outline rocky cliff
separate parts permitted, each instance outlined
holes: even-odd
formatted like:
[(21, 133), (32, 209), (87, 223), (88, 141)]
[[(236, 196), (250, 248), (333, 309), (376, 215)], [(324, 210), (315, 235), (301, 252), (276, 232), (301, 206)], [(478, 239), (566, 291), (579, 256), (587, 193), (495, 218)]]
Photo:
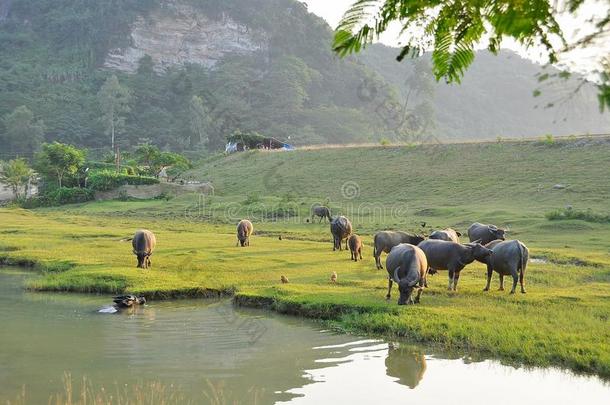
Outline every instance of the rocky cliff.
[(140, 59), (147, 54), (151, 57), (158, 72), (164, 71), (168, 67), (179, 65), (194, 64), (211, 67), (228, 54), (246, 54), (267, 49), (268, 44), (264, 33), (253, 31), (249, 27), (239, 24), (226, 15), (213, 20), (186, 4), (170, 3), (166, 7), (160, 8), (145, 16), (141, 16), (131, 25), (131, 45), (123, 49), (114, 49), (109, 52), (104, 63), (105, 67), (131, 73), (136, 71)]

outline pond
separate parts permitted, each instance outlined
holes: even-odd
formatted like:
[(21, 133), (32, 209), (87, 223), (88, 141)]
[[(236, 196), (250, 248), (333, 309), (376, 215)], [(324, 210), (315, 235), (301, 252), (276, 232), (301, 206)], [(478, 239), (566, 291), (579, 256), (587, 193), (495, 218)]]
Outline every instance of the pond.
[(137, 310), (111, 314), (98, 313), (98, 309), (112, 302), (107, 296), (26, 292), (22, 287), (26, 278), (33, 276), (18, 269), (0, 269), (0, 402), (37, 404), (64, 398), (72, 392), (75, 400), (84, 394), (118, 402), (157, 403), (270, 404), (274, 403), (317, 404), (339, 404), (401, 403), (428, 404), (570, 404), (574, 403), (607, 404), (610, 398), (610, 385), (595, 377), (578, 376), (558, 369), (516, 368), (488, 360), (476, 361), (429, 351), (421, 346), (338, 334), (324, 330), (317, 323), (263, 311), (234, 308), (230, 301), (188, 300), (153, 302)]

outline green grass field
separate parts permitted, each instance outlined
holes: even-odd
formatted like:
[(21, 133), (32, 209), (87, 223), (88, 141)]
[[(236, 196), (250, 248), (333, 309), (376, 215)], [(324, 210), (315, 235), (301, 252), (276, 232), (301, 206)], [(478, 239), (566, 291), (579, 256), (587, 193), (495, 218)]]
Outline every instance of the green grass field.
[[(168, 200), (126, 202), (110, 201), (32, 211), (0, 209), (0, 262), (33, 266), (44, 275), (29, 284), (32, 289), (110, 293), (126, 291), (144, 294), (153, 299), (187, 296), (234, 295), (238, 304), (265, 307), (288, 313), (327, 320), (341, 330), (401, 337), (529, 365), (557, 365), (610, 378), (610, 244), (610, 224), (578, 220), (548, 221), (544, 213), (570, 205), (576, 209), (608, 214), (610, 190), (610, 143), (571, 141), (554, 143), (510, 143), (404, 147), (354, 148), (276, 153), (255, 152), (208, 159), (189, 174), (190, 178), (213, 181), (217, 193), (214, 197), (184, 196)], [(391, 228), (418, 231), (425, 220), (429, 229), (451, 226), (463, 231), (471, 222), (482, 221), (510, 227), (510, 236), (526, 242), (535, 260), (528, 265), (526, 295), (496, 291), (499, 281), (495, 274), (491, 291), (484, 294), (485, 274), (483, 265), (473, 263), (462, 272), (458, 293), (446, 292), (446, 272), (430, 277), (421, 305), (397, 307), (397, 289), (390, 302), (385, 301), (386, 273), (375, 269), (370, 245), (374, 231)], [(347, 214), (365, 240), (364, 262), (350, 262), (348, 252), (333, 252), (327, 224), (307, 223), (310, 207), (314, 202), (327, 202), (335, 213)], [(154, 230), (158, 241), (151, 271), (136, 270), (130, 242), (120, 242), (139, 228)], [(235, 248), (235, 221), (243, 216), (253, 219), (256, 233), (249, 248)], [(329, 283), (332, 271), (338, 272), (338, 284)], [(280, 284), (280, 275), (288, 276), (290, 284)], [(552, 190), (559, 183), (568, 186), (563, 190)]]

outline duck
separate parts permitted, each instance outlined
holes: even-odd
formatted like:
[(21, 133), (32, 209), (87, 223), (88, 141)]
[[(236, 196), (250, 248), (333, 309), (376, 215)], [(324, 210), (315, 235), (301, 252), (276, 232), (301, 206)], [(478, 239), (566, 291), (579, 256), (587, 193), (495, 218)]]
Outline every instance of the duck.
[(289, 281), (287, 277), (283, 275), (282, 275), (280, 279), (283, 284), (285, 284), (289, 283)]
[(127, 295), (123, 295), (121, 296), (117, 296), (113, 297), (113, 301), (116, 308), (129, 308), (135, 305), (145, 305), (146, 301), (145, 297), (141, 296)]
[(337, 273), (335, 272), (334, 271), (331, 275), (330, 279), (332, 283), (336, 283), (337, 279)]

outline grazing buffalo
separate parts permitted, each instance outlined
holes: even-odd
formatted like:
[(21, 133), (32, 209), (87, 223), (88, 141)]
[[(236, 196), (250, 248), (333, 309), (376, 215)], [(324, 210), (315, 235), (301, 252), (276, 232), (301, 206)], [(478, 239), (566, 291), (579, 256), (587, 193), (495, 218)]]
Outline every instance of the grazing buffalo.
[(487, 265), (487, 284), (483, 291), (489, 291), (493, 271), (498, 272), (500, 279), (500, 286), (499, 291), (504, 291), (504, 276), (512, 276), (513, 280), (512, 288), (509, 294), (514, 294), (516, 289), (517, 281), (519, 280), (522, 293), (526, 293), (524, 277), (529, 257), (529, 251), (525, 244), (517, 240), (504, 241), (500, 240), (495, 240), (485, 245), (487, 248), (492, 250), (493, 254), (481, 261)]
[(237, 236), (238, 242), (236, 246), (239, 246), (241, 243), (241, 247), (250, 246), (250, 237), (253, 232), (253, 227), (252, 223), (248, 220), (243, 219), (239, 222), (237, 226)]
[(432, 232), (429, 236), (429, 239), (442, 240), (446, 241), (450, 241), (458, 243), (460, 242), (459, 237), (463, 235), (459, 232), (451, 228), (445, 228), (447, 229)]
[(449, 270), (449, 280), (448, 289), (456, 292), (460, 273), (463, 268), (475, 260), (484, 261), (488, 256), (492, 254), (492, 251), (478, 243), (459, 244), (454, 242), (439, 240), (426, 240), (418, 245), (425, 253), (432, 274), (439, 270)]
[[(393, 281), (398, 284), (400, 295), (397, 305), (419, 303), (422, 290), (426, 282), (426, 278), (428, 269), (428, 264), (425, 253), (419, 247), (408, 244), (399, 244), (392, 249), (386, 259), (386, 269), (388, 273), (388, 292), (386, 296), (388, 300), (391, 298), (391, 290)], [(414, 301), (411, 296), (414, 289), (419, 290)]]
[(361, 261), (362, 259), (362, 241), (361, 237), (355, 234), (354, 234), (349, 237), (348, 242), (349, 247), (351, 254), (351, 260), (358, 261), (358, 255)]
[(476, 241), (484, 245), (485, 245), (495, 240), (505, 240), (505, 236), (506, 230), (499, 228), (494, 225), (485, 225), (477, 222), (472, 224), (467, 230), (470, 242), (474, 242)]
[(382, 252), (389, 253), (393, 247), (403, 243), (407, 243), (413, 245), (417, 245), (426, 239), (422, 236), (398, 231), (382, 231), (375, 234), (374, 239), (374, 247), (373, 252), (377, 268), (378, 269), (383, 269), (380, 258)]
[(150, 231), (146, 230), (138, 230), (135, 234), (132, 240), (133, 253), (137, 256), (138, 263), (137, 266), (139, 268), (147, 269), (151, 267), (151, 262), (150, 257), (152, 254), (156, 244), (156, 238), (154, 234)]
[(352, 225), (348, 218), (344, 216), (338, 216), (331, 221), (330, 228), (331, 233), (333, 237), (333, 251), (337, 250), (342, 250), (342, 241), (346, 239), (346, 251), (347, 249), (347, 239), (352, 233)]
[(314, 216), (319, 218), (319, 222), (320, 224), (323, 218), (327, 218), (330, 223), (332, 220), (330, 210), (328, 207), (324, 206), (314, 206), (312, 209), (312, 214), (311, 219), (313, 223), (314, 219)]

